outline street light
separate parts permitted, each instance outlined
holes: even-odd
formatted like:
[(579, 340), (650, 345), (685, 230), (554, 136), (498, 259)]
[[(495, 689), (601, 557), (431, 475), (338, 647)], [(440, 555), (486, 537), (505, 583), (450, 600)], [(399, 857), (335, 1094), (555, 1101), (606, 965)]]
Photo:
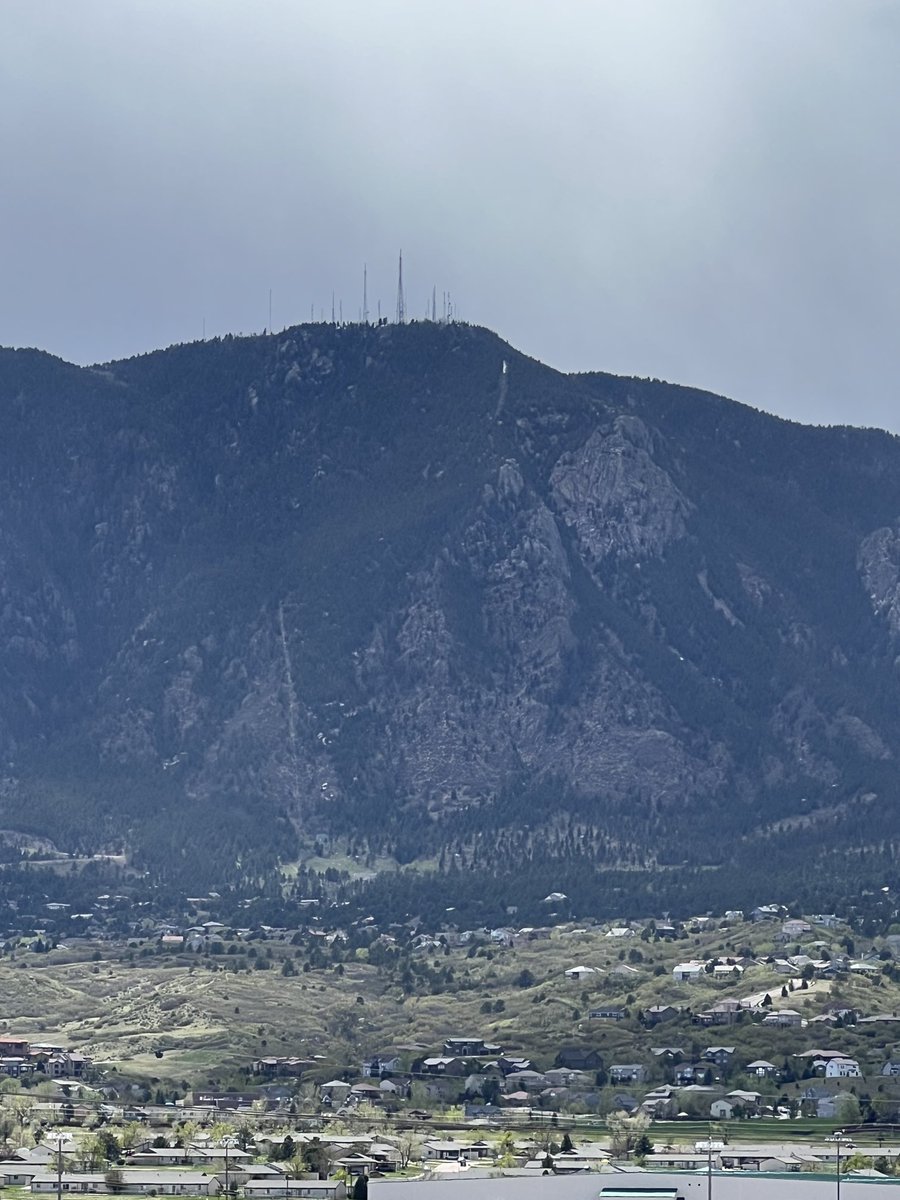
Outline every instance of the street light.
[(852, 1146), (852, 1139), (846, 1135), (841, 1130), (836, 1133), (825, 1137), (824, 1141), (836, 1145), (836, 1200), (840, 1200), (840, 1180), (841, 1148), (843, 1145)]

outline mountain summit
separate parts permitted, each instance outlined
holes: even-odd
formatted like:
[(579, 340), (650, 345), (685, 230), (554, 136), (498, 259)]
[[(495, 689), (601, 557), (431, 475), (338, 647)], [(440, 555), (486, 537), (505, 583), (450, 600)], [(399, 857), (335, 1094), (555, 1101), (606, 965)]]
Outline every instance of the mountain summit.
[(12, 841), (26, 834), (71, 852), (126, 850), (131, 867), (171, 886), (258, 888), (325, 835), (347, 837), (358, 855), (429, 865), (430, 875), (387, 876), (371, 888), (433, 888), (445, 905), (451, 886), (525, 904), (542, 888), (612, 905), (615, 888), (671, 906), (787, 888), (797, 894), (878, 882), (894, 861), (900, 740), (900, 441), (880, 431), (798, 426), (714, 396), (656, 381), (558, 373), (520, 354), (485, 329), (425, 322), (401, 327), (298, 326), (276, 336), (215, 339), (84, 370), (35, 351), (0, 351), (0, 559), (1, 563), (0, 824)]

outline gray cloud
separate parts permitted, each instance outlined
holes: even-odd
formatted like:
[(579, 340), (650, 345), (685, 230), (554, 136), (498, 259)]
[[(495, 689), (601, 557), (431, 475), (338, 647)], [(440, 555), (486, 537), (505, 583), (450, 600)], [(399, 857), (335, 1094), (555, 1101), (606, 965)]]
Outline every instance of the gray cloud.
[(39, 345), (81, 363), (123, 355), (207, 334), (262, 329), (271, 286), (275, 327), (330, 312), (332, 289), (351, 318), (361, 305), (361, 264), (369, 262), (370, 297), (393, 312), (397, 250), (404, 249), (410, 311), (422, 315), (433, 285), (453, 293), (465, 318), (494, 327), (523, 350), (563, 369), (603, 369), (696, 384), (802, 420), (900, 426), (893, 404), (900, 348), (900, 170), (894, 150), (900, 142), (900, 8), (886, 0), (627, 1), (459, 0), (441, 6), (409, 0), (237, 3), (227, 0), (82, 0), (76, 5), (9, 0), (0, 9), (0, 138), (4, 167), (0, 204), (0, 342)]

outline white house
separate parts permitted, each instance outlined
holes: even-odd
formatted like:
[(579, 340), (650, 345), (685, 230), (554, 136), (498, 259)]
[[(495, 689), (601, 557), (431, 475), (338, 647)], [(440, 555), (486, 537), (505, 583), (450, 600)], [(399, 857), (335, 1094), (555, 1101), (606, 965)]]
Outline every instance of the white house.
[(861, 1070), (857, 1061), (849, 1058), (833, 1058), (828, 1061), (825, 1067), (825, 1077), (830, 1078), (858, 1078), (862, 1076)]
[(705, 970), (704, 963), (693, 960), (677, 964), (673, 969), (673, 973), (674, 979), (678, 982), (696, 982), (702, 978)]
[(591, 974), (595, 973), (595, 968), (579, 965), (572, 968), (567, 969), (564, 973), (566, 977), (577, 982), (583, 979)]

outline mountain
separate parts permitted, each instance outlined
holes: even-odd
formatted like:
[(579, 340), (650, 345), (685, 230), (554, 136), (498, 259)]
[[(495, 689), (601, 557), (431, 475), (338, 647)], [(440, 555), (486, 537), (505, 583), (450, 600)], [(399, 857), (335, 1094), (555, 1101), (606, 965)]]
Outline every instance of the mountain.
[(363, 861), (423, 866), (358, 883), (301, 868), (285, 902), (318, 887), (388, 912), (443, 911), (449, 897), (474, 915), (538, 911), (546, 891), (564, 891), (574, 911), (691, 906), (788, 894), (822, 902), (876, 885), (895, 867), (900, 743), (900, 441), (878, 430), (802, 427), (690, 388), (599, 374), (565, 376), (522, 355), (485, 329), (425, 322), (406, 326), (299, 326), (276, 336), (218, 339), (85, 369), (36, 351), (0, 351), (0, 824), (11, 861), (25, 843), (78, 853), (127, 853), (126, 877), (178, 892), (203, 888), (281, 898), (279, 867), (336, 838)]

